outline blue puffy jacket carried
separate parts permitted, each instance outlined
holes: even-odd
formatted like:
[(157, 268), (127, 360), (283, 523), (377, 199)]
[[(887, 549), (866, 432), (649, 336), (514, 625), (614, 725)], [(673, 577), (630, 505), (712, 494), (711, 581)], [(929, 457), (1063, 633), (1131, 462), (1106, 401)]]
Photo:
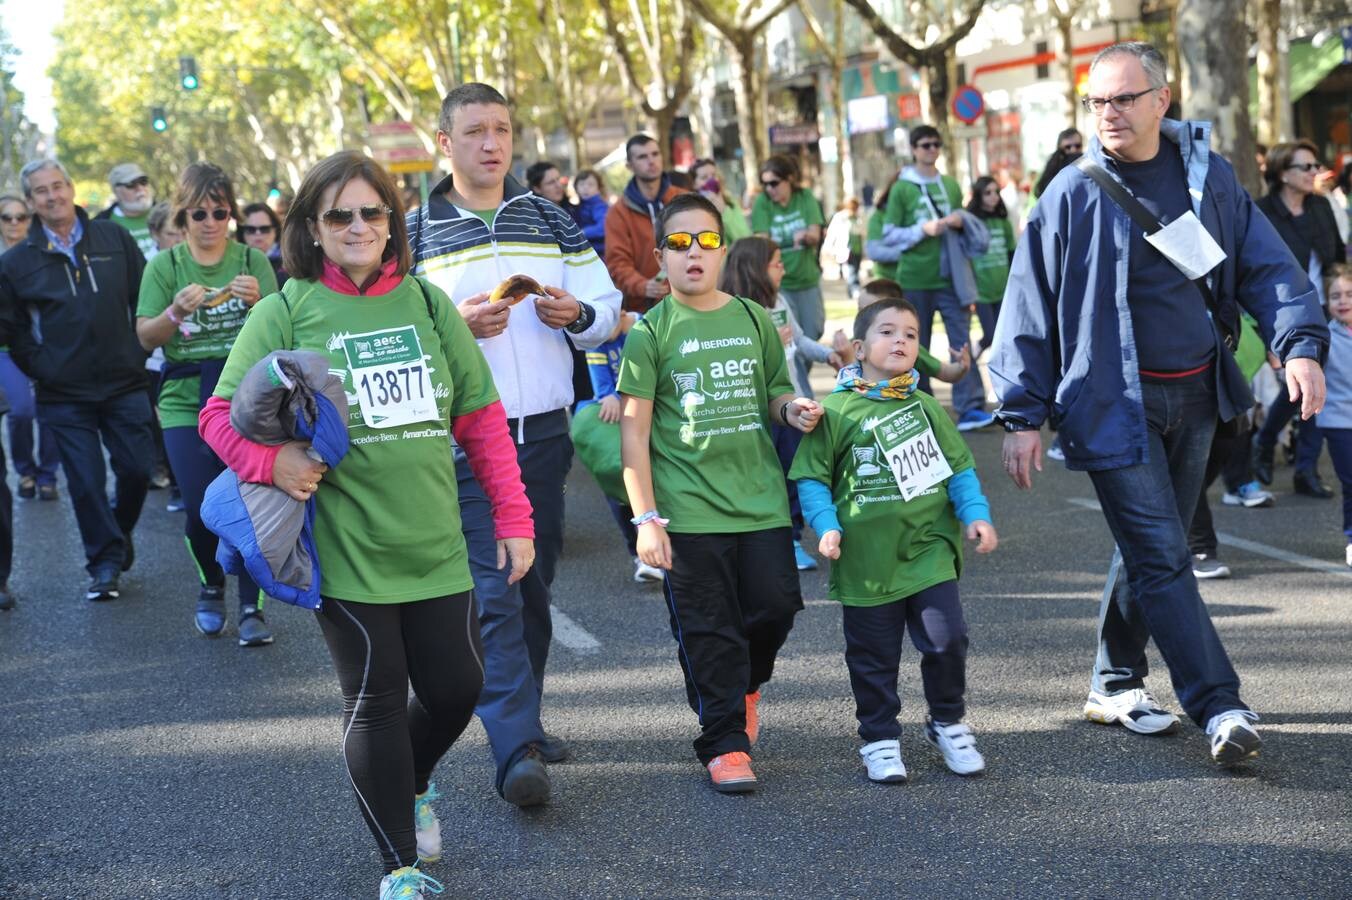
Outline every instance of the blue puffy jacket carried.
[[(1048, 418), (1059, 431), (1069, 469), (1104, 470), (1147, 462), (1148, 437), (1127, 288), (1132, 221), (1082, 170), (1072, 166), (1059, 173), (1036, 204), (1015, 254), (996, 331), (989, 371), (1000, 405), (997, 416), (1038, 428)], [(1311, 283), (1280, 237), (1237, 180), (1229, 162), (1209, 151), (1209, 123), (1164, 119), (1160, 135), (1182, 155), (1193, 212), (1227, 255), (1207, 279), (1215, 299), (1216, 316), (1227, 333), (1238, 334), (1241, 308), (1253, 315), (1268, 346), (1283, 360), (1302, 357), (1323, 360), (1329, 339)], [(1216, 379), (1220, 419), (1227, 422), (1251, 408), (1254, 400), (1232, 354), (1217, 332)], [(1094, 137), (1087, 152), (1116, 179), (1115, 166)]]
[(599, 257), (604, 260), (605, 248), (605, 220), (609, 207), (602, 195), (597, 194), (579, 202), (576, 206), (567, 206), (568, 210)]

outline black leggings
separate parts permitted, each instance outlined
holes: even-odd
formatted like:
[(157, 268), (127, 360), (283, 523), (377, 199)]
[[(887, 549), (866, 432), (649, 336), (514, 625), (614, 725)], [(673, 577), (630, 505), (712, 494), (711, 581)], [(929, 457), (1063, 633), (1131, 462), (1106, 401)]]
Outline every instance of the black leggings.
[[(406, 603), (375, 604), (325, 598), (317, 616), (337, 672), (344, 700), (343, 754), (362, 814), (379, 846), (386, 872), (415, 863), (417, 858), (413, 808), (415, 794), (426, 791), (433, 768), (470, 722), (483, 682), (483, 660), (477, 611), (472, 592)], [(410, 682), (415, 696), (407, 695)]]

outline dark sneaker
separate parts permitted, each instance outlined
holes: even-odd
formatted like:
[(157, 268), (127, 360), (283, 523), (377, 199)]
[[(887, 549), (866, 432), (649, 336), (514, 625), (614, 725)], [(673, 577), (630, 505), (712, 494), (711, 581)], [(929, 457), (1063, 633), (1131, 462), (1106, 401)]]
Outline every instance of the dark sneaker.
[(124, 557), (121, 566), (121, 570), (125, 572), (130, 570), (134, 563), (135, 557), (135, 550), (131, 532), (124, 532)]
[(13, 609), (15, 603), (14, 598), (7, 584), (5, 585), (0, 585), (0, 611)]
[(272, 634), (268, 629), (262, 614), (258, 607), (250, 605), (241, 607), (238, 629), (240, 647), (256, 647), (272, 644), (274, 639)]
[(33, 499), (37, 493), (37, 485), (35, 479), (29, 476), (21, 477), (18, 484), (18, 496), (23, 499)]
[(550, 797), (551, 785), (546, 765), (539, 751), (532, 745), (519, 760), (508, 769), (503, 783), (502, 794), (507, 801), (521, 808), (533, 807), (547, 803)]
[(224, 588), (205, 586), (201, 590), (194, 617), (194, 625), (200, 633), (209, 637), (219, 636), (225, 627), (226, 617), (224, 594)]
[(1231, 569), (1215, 557), (1207, 554), (1194, 554), (1192, 566), (1194, 575), (1198, 580), (1227, 578), (1231, 576)]
[(101, 602), (116, 599), (120, 596), (119, 579), (119, 570), (114, 566), (105, 566), (95, 571), (86, 594), (86, 599), (92, 602)]
[(536, 745), (544, 761), (551, 764), (565, 762), (571, 757), (571, 748), (565, 740), (555, 735), (545, 734), (545, 740)]
[(1335, 496), (1334, 491), (1325, 485), (1317, 473), (1296, 471), (1293, 476), (1293, 486), (1295, 493), (1319, 499), (1329, 499)]
[(1271, 485), (1273, 480), (1274, 456), (1274, 448), (1260, 446), (1256, 434), (1251, 446), (1251, 460), (1253, 472), (1258, 481), (1265, 485)]
[(180, 512), (184, 511), (185, 507), (181, 492), (177, 486), (173, 486), (171, 490), (169, 499), (166, 505), (166, 510), (170, 512)]
[(38, 496), (41, 501), (54, 501), (58, 499), (58, 489), (56, 483), (47, 483), (38, 485)]

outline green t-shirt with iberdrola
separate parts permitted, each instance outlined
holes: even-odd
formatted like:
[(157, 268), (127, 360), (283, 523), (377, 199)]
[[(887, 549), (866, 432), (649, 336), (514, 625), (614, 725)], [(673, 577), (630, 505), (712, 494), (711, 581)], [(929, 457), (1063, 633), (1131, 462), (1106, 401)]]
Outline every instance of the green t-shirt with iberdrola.
[(832, 393), (821, 401), (827, 411), (818, 427), (802, 439), (789, 473), (790, 479), (812, 479), (829, 485), (842, 530), (840, 557), (831, 564), (827, 596), (848, 606), (874, 606), (898, 600), (959, 576), (962, 563), (962, 530), (947, 493), (947, 479), (906, 501), (885, 458), (875, 430), (881, 421), (893, 415), (922, 414), (928, 422), (938, 446), (954, 474), (975, 466), (969, 448), (936, 399), (919, 390), (906, 400), (874, 400), (850, 391)]
[(769, 235), (773, 243), (780, 249), (784, 272), (781, 289), (789, 291), (805, 290), (820, 284), (822, 274), (817, 258), (817, 246), (794, 247), (794, 233), (815, 225), (823, 225), (822, 209), (814, 196), (806, 189), (800, 188), (793, 191), (787, 205), (775, 204), (764, 192), (758, 195), (753, 204), (751, 216), (751, 229), (753, 233)]
[(109, 215), (110, 220), (129, 231), (136, 242), (142, 254), (147, 260), (156, 255), (157, 245), (150, 231), (148, 223), (149, 213), (138, 217), (128, 217), (117, 211)]
[[(884, 218), (885, 224), (909, 227), (947, 215), (961, 207), (961, 192), (956, 180), (944, 174), (939, 182), (920, 185), (903, 178), (897, 180), (890, 191)], [(935, 290), (952, 287), (951, 280), (940, 275), (942, 237), (923, 236), (920, 241), (901, 254), (896, 269), (896, 278), (905, 290)]]
[[(199, 284), (210, 290), (228, 285), (237, 275), (250, 274), (258, 280), (260, 295), (264, 297), (277, 291), (275, 273), (265, 255), (236, 241), (228, 241), (222, 260), (206, 267), (195, 261), (186, 243), (181, 243), (151, 259), (142, 276), (136, 316), (153, 318), (162, 314), (178, 291), (191, 284)], [(184, 320), (188, 335), (177, 330), (163, 349), (166, 363), (187, 363), (226, 359), (250, 309), (241, 298), (231, 297), (211, 308), (200, 307)], [(159, 395), (158, 408), (162, 427), (196, 427), (201, 406), (200, 378), (191, 376), (164, 381)]]
[(697, 311), (669, 295), (645, 315), (629, 333), (622, 355), (618, 391), (654, 402), (649, 451), (657, 511), (670, 520), (669, 531), (684, 533), (746, 532), (789, 525), (789, 511), (783, 473), (772, 442), (767, 406), (769, 399), (792, 392), (782, 344), (767, 311), (759, 304), (734, 296), (716, 310)]
[(982, 219), (989, 230), (990, 240), (987, 252), (980, 257), (971, 260), (979, 301), (985, 303), (996, 303), (1002, 300), (1009, 274), (1011, 253), (1015, 242), (1012, 223), (1005, 216)]
[[(343, 378), (348, 400), (349, 452), (337, 467), (326, 473), (316, 494), (314, 536), (322, 574), (321, 590), (324, 596), (365, 603), (402, 603), (469, 591), (473, 586), (461, 524), (450, 430), (453, 418), (481, 409), (498, 399), (489, 367), (456, 308), (440, 289), (426, 284), (427, 298), (414, 278), (408, 276), (392, 292), (377, 296), (340, 294), (313, 281), (290, 279), (281, 291), (263, 299), (251, 311), (233, 349), (214, 395), (230, 399), (247, 370), (275, 349), (309, 350), (328, 356), (333, 373)], [(405, 398), (435, 399), (429, 418), (390, 427), (370, 427), (360, 405)], [(382, 358), (404, 364), (389, 381), (382, 377)], [(426, 365), (427, 383), (421, 385), (416, 360)], [(398, 347), (402, 356), (388, 356), (390, 347)], [(436, 324), (427, 309), (430, 297)]]

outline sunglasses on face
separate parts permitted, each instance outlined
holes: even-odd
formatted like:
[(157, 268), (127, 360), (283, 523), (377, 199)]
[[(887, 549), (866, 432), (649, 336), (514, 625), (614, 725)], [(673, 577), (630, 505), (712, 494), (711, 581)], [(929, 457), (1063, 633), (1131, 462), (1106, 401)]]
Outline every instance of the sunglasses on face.
[(1320, 163), (1311, 162), (1309, 163), (1287, 165), (1287, 170), (1297, 170), (1308, 173), (1318, 171), (1320, 168)]
[(126, 189), (145, 187), (149, 186), (150, 182), (148, 176), (141, 176), (131, 181), (117, 184), (117, 186)]
[(204, 222), (209, 216), (217, 222), (222, 222), (228, 219), (231, 215), (230, 210), (223, 208), (217, 208), (210, 210), (203, 208), (195, 208), (190, 211), (190, 217), (195, 222)]
[(688, 251), (693, 243), (697, 243), (702, 250), (715, 250), (721, 248), (724, 242), (723, 235), (716, 231), (702, 231), (694, 234), (687, 232), (673, 232), (665, 235), (659, 246), (665, 249), (680, 252)]
[(18, 224), (26, 222), (30, 220), (30, 214), (26, 213), (20, 213), (18, 214), (0, 214), (0, 220), (7, 224)]
[(927, 150), (936, 150), (941, 148), (942, 146), (941, 142), (937, 141), (922, 141), (915, 145), (916, 149)]
[(332, 208), (322, 213), (320, 217), (323, 222), (334, 230), (340, 230), (351, 226), (358, 214), (366, 224), (381, 224), (387, 222), (392, 212), (391, 207), (380, 205), (365, 205), (360, 207), (350, 208)]
[(241, 226), (242, 232), (247, 235), (262, 234), (270, 234), (274, 230), (272, 225), (246, 225)]
[(767, 179), (760, 182), (763, 188), (772, 189), (776, 188), (783, 183), (783, 179)]

